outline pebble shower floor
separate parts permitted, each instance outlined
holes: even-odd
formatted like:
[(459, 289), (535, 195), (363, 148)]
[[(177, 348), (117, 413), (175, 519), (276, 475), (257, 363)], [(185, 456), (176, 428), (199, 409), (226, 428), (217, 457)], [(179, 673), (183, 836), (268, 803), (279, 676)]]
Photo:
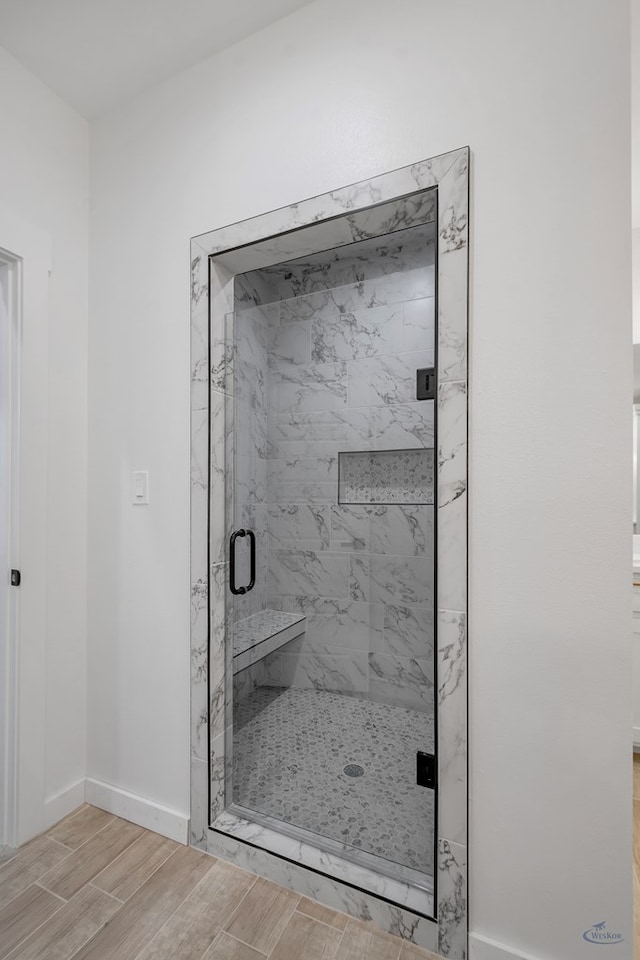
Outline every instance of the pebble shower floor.
[[(309, 689), (265, 687), (258, 687), (234, 706), (234, 751), (233, 800), (241, 806), (343, 844), (355, 851), (362, 851), (431, 876), (433, 872), (433, 791), (416, 785), (416, 751), (433, 749), (432, 719), (424, 713), (334, 693)], [(364, 774), (354, 777), (343, 772), (351, 764), (364, 768)]]

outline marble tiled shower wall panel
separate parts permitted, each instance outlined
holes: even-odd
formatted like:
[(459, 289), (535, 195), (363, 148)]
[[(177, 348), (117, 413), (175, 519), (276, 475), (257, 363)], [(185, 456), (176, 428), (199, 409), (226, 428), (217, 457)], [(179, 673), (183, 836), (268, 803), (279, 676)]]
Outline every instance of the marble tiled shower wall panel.
[(267, 342), (266, 462), (262, 462), (264, 431), (261, 378), (264, 369), (249, 356), (258, 340), (262, 348), (265, 324), (247, 324), (244, 364), (254, 383), (244, 388), (247, 412), (256, 423), (236, 428), (258, 438), (251, 503), (266, 504), (267, 563), (266, 606), (306, 615), (306, 635), (266, 658), (262, 673), (269, 684), (347, 693), (406, 708), (434, 711), (433, 605), (433, 503), (340, 504), (338, 494), (338, 454), (347, 451), (425, 450), (433, 474), (434, 413), (432, 401), (416, 401), (416, 369), (434, 365), (435, 313), (435, 251), (432, 225), (426, 225), (369, 244), (355, 244), (347, 256), (344, 250), (244, 275), (237, 329), (255, 314), (266, 320)]
[[(256, 533), (257, 554), (256, 587), (246, 595), (234, 597), (233, 611), (234, 619), (242, 619), (265, 609), (267, 586), (267, 505), (268, 447), (267, 425), (268, 411), (268, 349), (271, 329), (269, 307), (253, 307), (236, 311), (232, 319), (235, 351), (233, 369), (234, 439), (234, 512), (233, 525), (235, 529), (249, 528)], [(248, 584), (250, 577), (248, 542), (246, 538), (237, 540), (236, 555), (236, 581), (239, 585)], [(235, 284), (236, 306), (246, 303), (249, 295), (241, 277)]]

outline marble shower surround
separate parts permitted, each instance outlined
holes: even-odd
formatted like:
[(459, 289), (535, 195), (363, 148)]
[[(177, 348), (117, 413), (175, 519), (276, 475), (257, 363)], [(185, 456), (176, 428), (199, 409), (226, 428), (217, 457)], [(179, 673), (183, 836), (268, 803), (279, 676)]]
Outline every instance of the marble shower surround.
[[(236, 355), (244, 359), (258, 316), (263, 321), (259, 340), (268, 357), (267, 403), (248, 405), (235, 391), (236, 448), (249, 446), (247, 437), (267, 435), (267, 454), (256, 442), (253, 495), (264, 496), (263, 472), (266, 455), (267, 538), (259, 537), (259, 554), (267, 555), (267, 607), (308, 615), (305, 637), (268, 657), (263, 683), (340, 692), (433, 714), (433, 554), (435, 549), (432, 498), (416, 488), (416, 474), (421, 471), (433, 481), (433, 401), (415, 402), (416, 367), (434, 365), (435, 202), (421, 204), (426, 221), (381, 237), (363, 239), (336, 249), (241, 275), (234, 286)], [(391, 466), (385, 481), (407, 482), (402, 504), (394, 504), (390, 496), (379, 496), (380, 504), (338, 503), (339, 461), (347, 449), (360, 460), (367, 449)], [(386, 450), (394, 435), (410, 449), (389, 454)], [(238, 471), (245, 472), (244, 458), (236, 457), (236, 482), (246, 492)], [(420, 628), (398, 632), (399, 622)], [(251, 381), (261, 382), (257, 361)], [(425, 457), (415, 470), (415, 454)]]
[[(273, 878), (316, 899), (379, 923), (383, 928), (454, 959), (466, 956), (466, 832), (467, 810), (466, 767), (466, 519), (467, 448), (466, 353), (468, 267), (468, 148), (464, 148), (195, 238), (192, 242), (192, 443), (192, 843)], [(232, 359), (225, 333), (225, 316), (232, 311), (233, 274), (247, 268), (246, 252), (251, 244), (251, 266), (256, 268), (366, 236), (366, 217), (357, 221), (357, 232), (348, 233), (359, 212), (371, 207), (372, 237), (382, 232), (375, 205), (437, 186), (438, 250), (438, 582), (437, 587), (438, 631), (437, 670), (439, 791), (438, 816), (437, 920), (429, 920), (411, 892), (392, 882), (381, 882), (375, 893), (365, 891), (363, 872), (335, 857), (224, 812), (224, 732), (229, 719), (224, 700), (225, 669), (230, 673), (230, 652), (224, 644), (227, 579), (225, 499), (225, 395), (232, 393)], [(327, 229), (337, 231), (335, 216), (349, 215), (340, 221), (341, 239), (326, 243)], [(209, 276), (209, 257), (218, 259)], [(318, 224), (323, 236), (316, 241)]]

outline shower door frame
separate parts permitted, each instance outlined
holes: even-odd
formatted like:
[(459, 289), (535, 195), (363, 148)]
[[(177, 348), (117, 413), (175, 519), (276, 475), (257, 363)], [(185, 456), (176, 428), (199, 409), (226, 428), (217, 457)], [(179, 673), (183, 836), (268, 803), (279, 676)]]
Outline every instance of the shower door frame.
[[(466, 957), (467, 929), (467, 606), (468, 371), (467, 358), (469, 243), (469, 148), (465, 147), (191, 239), (191, 844), (362, 919), (372, 919), (388, 931), (455, 960)], [(225, 687), (230, 677), (232, 652), (226, 642), (228, 607), (227, 505), (230, 490), (233, 425), (230, 419), (234, 349), (226, 328), (227, 316), (233, 312), (233, 274), (221, 263), (226, 251), (258, 244), (272, 262), (290, 259), (288, 234), (434, 187), (438, 194), (436, 301), (437, 313), (437, 569), (435, 683), (438, 775), (435, 892), (430, 896), (385, 877), (365, 877), (360, 867), (279, 832), (225, 811), (225, 783), (231, 767), (224, 740), (232, 722), (230, 697), (225, 700)]]

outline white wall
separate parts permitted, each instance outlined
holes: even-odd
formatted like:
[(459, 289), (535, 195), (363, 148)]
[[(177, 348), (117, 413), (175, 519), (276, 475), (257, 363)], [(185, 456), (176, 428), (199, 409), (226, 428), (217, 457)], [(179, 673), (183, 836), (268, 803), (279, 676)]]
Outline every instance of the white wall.
[[(633, 301), (633, 344), (640, 344), (640, 228), (635, 228), (632, 232), (632, 279)], [(640, 113), (640, 100), (637, 107)]]
[[(28, 369), (23, 377), (23, 411), (37, 404), (44, 429), (41, 445), (22, 450), (22, 486), (38, 485), (45, 497), (45, 521), (35, 535), (39, 542), (25, 544), (22, 602), (39, 608), (45, 635), (43, 673), (44, 693), (45, 809), (41, 829), (47, 818), (56, 817), (77, 801), (78, 791), (68, 796), (68, 789), (84, 780), (86, 753), (86, 507), (87, 408), (86, 383), (87, 358), (88, 190), (88, 130), (86, 122), (0, 48), (0, 116), (2, 120), (0, 159), (0, 247), (3, 243), (3, 225), (16, 218), (37, 236), (46, 236), (51, 250), (48, 321), (45, 315), (42, 336), (49, 352), (44, 364), (44, 391), (42, 381), (30, 387)], [(23, 659), (26, 664), (32, 646), (43, 638), (22, 635)], [(29, 591), (34, 582), (39, 585), (36, 594)]]
[[(156, 89), (93, 126), (89, 367), (89, 774), (186, 814), (188, 807), (189, 587), (189, 376), (188, 237), (468, 143), (474, 153), (471, 404), (471, 929), (538, 958), (591, 956), (581, 932), (603, 919), (628, 938), (616, 956), (631, 957), (629, 462), (631, 371), (628, 1), (622, 0), (542, 0), (534, 5), (501, 0), (397, 0), (323, 0)], [(128, 504), (128, 473), (137, 467), (151, 470), (151, 505), (146, 510)]]

